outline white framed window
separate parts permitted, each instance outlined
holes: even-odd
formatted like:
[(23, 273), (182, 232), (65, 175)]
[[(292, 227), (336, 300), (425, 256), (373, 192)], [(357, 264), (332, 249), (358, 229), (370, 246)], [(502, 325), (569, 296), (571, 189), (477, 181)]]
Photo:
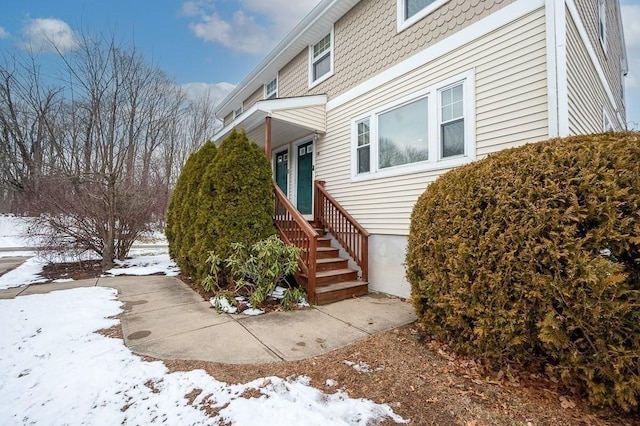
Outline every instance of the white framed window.
[(333, 65), (334, 61), (333, 54), (333, 29), (320, 40), (314, 44), (309, 46), (309, 87), (312, 87), (320, 83), (333, 75)]
[(474, 75), (472, 70), (419, 91), (352, 119), (352, 180), (356, 181), (436, 169), (453, 167), (475, 160), (474, 121), (475, 110)]
[(234, 119), (240, 116), (243, 112), (243, 106), (238, 107), (240, 108), (234, 110), (234, 114), (233, 115)]
[(606, 132), (614, 131), (615, 130), (613, 126), (612, 122), (605, 108), (603, 106), (603, 131)]
[(598, 31), (599, 39), (605, 53), (607, 52), (607, 33), (606, 10), (606, 0), (598, 0), (598, 18), (599, 16), (598, 25)]
[(447, 3), (450, 0), (397, 0), (397, 28), (398, 32), (402, 31), (423, 18), (441, 6)]
[(278, 81), (277, 76), (273, 80), (268, 83), (264, 85), (264, 99), (272, 99), (277, 98), (278, 86)]

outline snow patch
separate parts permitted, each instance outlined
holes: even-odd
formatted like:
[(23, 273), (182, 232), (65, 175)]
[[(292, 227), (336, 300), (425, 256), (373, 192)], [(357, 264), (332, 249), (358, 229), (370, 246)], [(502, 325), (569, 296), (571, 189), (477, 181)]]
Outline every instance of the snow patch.
[[(119, 321), (110, 318), (122, 312), (122, 304), (116, 300), (116, 290), (99, 287), (90, 287), (0, 300), (0, 322), (4, 325), (0, 348), (0, 371), (4, 372), (0, 385), (0, 418), (10, 424), (137, 424), (221, 424), (227, 422), (236, 425), (326, 425), (375, 424), (386, 418), (406, 424), (389, 406), (362, 399), (352, 399), (343, 391), (328, 395), (309, 386), (309, 378), (285, 379), (274, 377), (259, 379), (246, 384), (230, 385), (215, 379), (202, 370), (170, 373), (161, 361), (148, 362), (130, 352), (121, 340), (102, 336), (94, 331), (116, 325)], [(201, 409), (207, 405), (219, 411), (210, 417)], [(248, 390), (258, 390), (261, 396), (257, 398), (246, 397)], [(197, 395), (192, 403), (186, 398), (188, 394)]]
[(158, 274), (163, 274), (169, 276), (177, 276), (181, 272), (175, 262), (170, 259), (168, 253), (158, 253), (157, 251), (149, 255), (141, 253), (132, 252), (132, 257), (123, 261), (116, 260), (113, 262), (119, 265), (105, 272), (104, 276), (110, 276), (131, 275), (140, 276)]
[(31, 284), (42, 283), (48, 281), (41, 275), (44, 266), (48, 263), (37, 257), (32, 257), (16, 268), (7, 272), (0, 277), (0, 289), (5, 289), (24, 286)]

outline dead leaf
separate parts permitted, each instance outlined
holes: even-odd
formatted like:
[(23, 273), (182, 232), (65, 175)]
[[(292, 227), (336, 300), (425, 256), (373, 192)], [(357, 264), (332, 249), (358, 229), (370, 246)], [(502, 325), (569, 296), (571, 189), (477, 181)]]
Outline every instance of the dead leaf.
[(572, 409), (576, 407), (576, 406), (575, 402), (569, 399), (564, 396), (560, 396), (559, 399), (561, 403), (561, 407), (564, 409)]

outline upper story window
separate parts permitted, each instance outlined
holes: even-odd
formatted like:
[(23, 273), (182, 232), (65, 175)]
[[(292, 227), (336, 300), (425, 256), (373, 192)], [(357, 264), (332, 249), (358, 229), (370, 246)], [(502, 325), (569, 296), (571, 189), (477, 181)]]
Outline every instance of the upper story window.
[(277, 77), (271, 81), (264, 86), (264, 99), (273, 99), (277, 97), (278, 85)]
[(402, 31), (449, 1), (450, 0), (397, 0), (397, 27), (398, 31)]
[(310, 63), (309, 64), (309, 86), (312, 87), (325, 80), (333, 74), (333, 30), (319, 41), (310, 47), (309, 52)]
[(606, 8), (606, 0), (598, 0), (598, 14), (599, 18), (598, 23), (598, 33), (600, 42), (606, 54), (607, 48), (607, 41)]
[(234, 115), (234, 119), (240, 116), (243, 112), (243, 106), (242, 106), (235, 110), (234, 109), (233, 117)]
[(473, 73), (469, 72), (425, 89), (359, 117), (352, 121), (352, 179), (358, 180), (395, 175), (433, 169), (451, 167), (473, 160), (475, 156), (475, 149), (473, 133), (473, 106), (474, 102)]

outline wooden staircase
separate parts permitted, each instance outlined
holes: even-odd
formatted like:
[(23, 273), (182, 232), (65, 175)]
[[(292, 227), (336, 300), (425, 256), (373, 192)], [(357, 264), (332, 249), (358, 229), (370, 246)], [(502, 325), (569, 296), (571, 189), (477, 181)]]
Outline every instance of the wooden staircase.
[[(332, 239), (327, 236), (325, 229), (312, 222), (311, 224), (319, 235), (317, 239), (316, 255), (315, 290), (313, 296), (310, 296), (310, 303), (321, 305), (331, 303), (337, 301), (368, 294), (368, 283), (359, 278), (359, 271), (349, 267), (349, 259), (339, 256), (340, 248), (332, 247)], [(308, 280), (308, 274), (299, 274), (297, 279), (302, 287), (307, 288)]]
[[(318, 181), (315, 184), (314, 222), (308, 223), (291, 203), (278, 187), (274, 185), (276, 200), (274, 223), (282, 240), (301, 249), (299, 262), (300, 269), (295, 275), (296, 280), (306, 291), (309, 302), (313, 304), (326, 304), (345, 299), (368, 294), (368, 233), (324, 190), (324, 182)], [(358, 266), (359, 270), (350, 267), (350, 261)], [(340, 256), (341, 248), (348, 258)]]

